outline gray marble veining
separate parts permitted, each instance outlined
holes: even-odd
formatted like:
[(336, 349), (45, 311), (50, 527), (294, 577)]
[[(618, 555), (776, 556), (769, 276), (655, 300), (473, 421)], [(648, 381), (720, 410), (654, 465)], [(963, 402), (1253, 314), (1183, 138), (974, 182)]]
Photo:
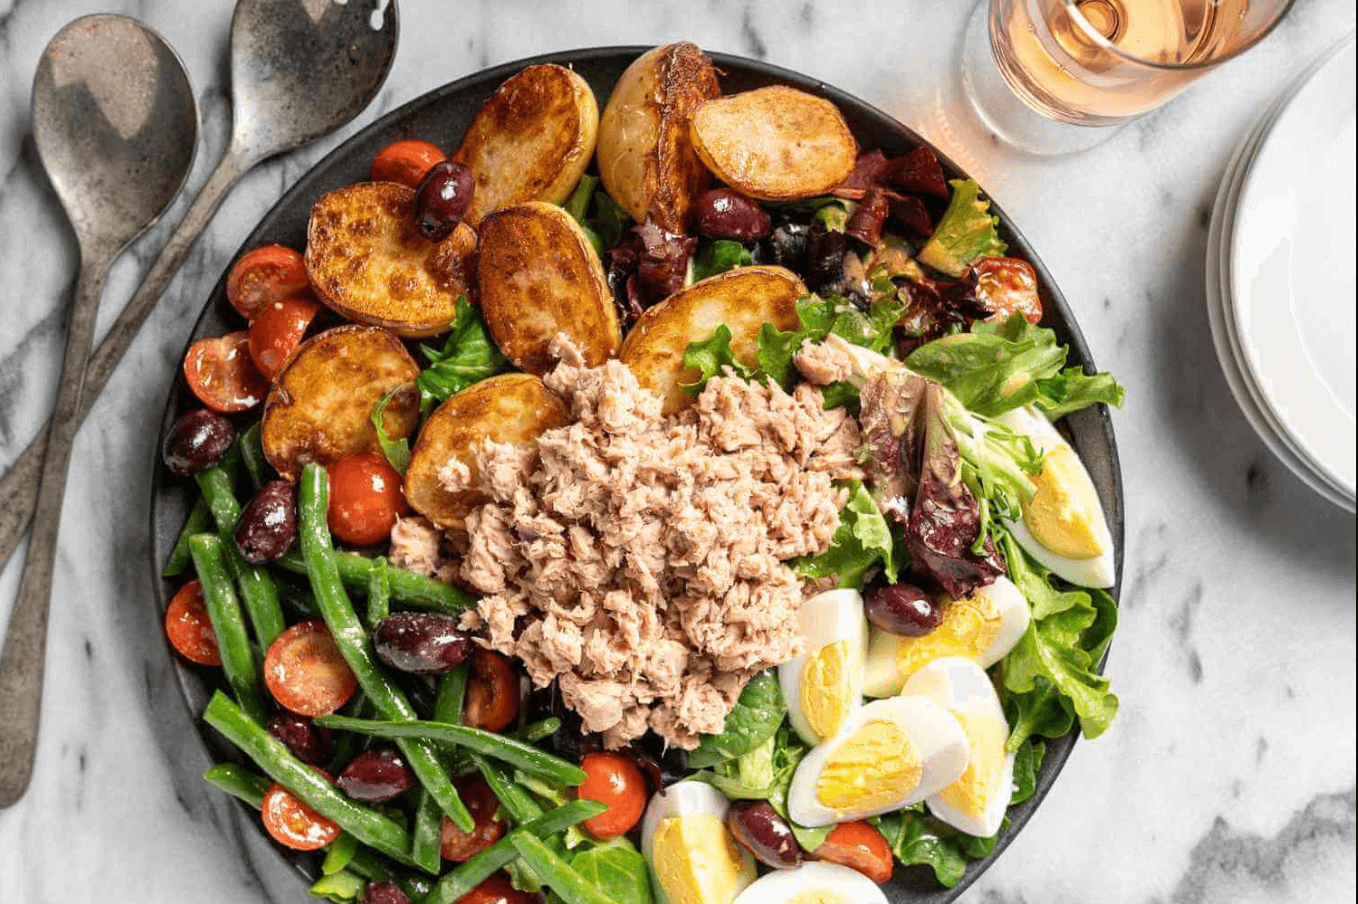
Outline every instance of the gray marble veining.
[[(0, 904), (97, 901), (300, 902), (312, 900), (233, 805), (196, 778), (205, 766), (151, 610), (145, 525), (155, 425), (192, 319), (247, 232), (290, 182), (362, 124), (424, 91), (482, 67), (559, 48), (682, 39), (806, 71), (864, 98), (928, 135), (969, 168), (1023, 228), (1065, 291), (1098, 361), (1127, 384), (1128, 407), (1116, 416), (1129, 514), (1123, 616), (1108, 670), (1123, 701), (1119, 720), (1104, 738), (1078, 746), (1058, 784), (1023, 834), (963, 900), (975, 904), (1322, 904), (1353, 900), (1355, 889), (1355, 521), (1314, 496), (1266, 451), (1234, 404), (1214, 358), (1202, 289), (1208, 212), (1231, 148), (1274, 93), (1318, 52), (1355, 25), (1348, 0), (1303, 0), (1265, 44), (1079, 158), (1042, 160), (1015, 155), (967, 127), (950, 90), (951, 60), (969, 3), (938, 0), (897, 2), (573, 2), (404, 0), (400, 54), (383, 93), (354, 126), (250, 173), (228, 198), (99, 401), (76, 442), (50, 634), (43, 725), (34, 784), (20, 805), (0, 813)], [(37, 161), (28, 127), (28, 97), (37, 53), (64, 21), (92, 11), (128, 12), (160, 30), (187, 61), (202, 106), (204, 139), (189, 190), (203, 183), (226, 140), (226, 42), (231, 0), (203, 0), (189, 13), (172, 0), (109, 0), (101, 9), (72, 0), (0, 0), (0, 464), (9, 464), (31, 438), (52, 405), (75, 264), (75, 244)], [(99, 330), (105, 329), (187, 206), (184, 200), (117, 263), (104, 297)], [(0, 625), (7, 619), (19, 577), (18, 556), (0, 576)]]

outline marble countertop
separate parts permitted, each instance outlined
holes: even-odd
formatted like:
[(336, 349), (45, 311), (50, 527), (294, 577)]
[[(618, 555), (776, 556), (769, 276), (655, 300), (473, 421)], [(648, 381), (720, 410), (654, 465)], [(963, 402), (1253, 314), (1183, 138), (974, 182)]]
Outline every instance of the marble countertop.
[[(947, 85), (968, 2), (913, 0), (895, 2), (462, 2), (404, 0), (399, 56), (379, 98), (349, 129), (252, 171), (229, 196), (93, 410), (76, 443), (60, 547), (36, 774), (26, 798), (0, 815), (0, 902), (304, 902), (304, 888), (231, 804), (196, 778), (201, 759), (152, 610), (145, 530), (155, 427), (192, 318), (243, 238), (286, 186), (356, 128), (422, 92), (488, 65), (566, 47), (691, 39), (705, 48), (753, 56), (810, 73), (872, 102), (936, 141), (962, 162), (1019, 223), (1065, 291), (1098, 361), (1126, 384), (1129, 403), (1115, 418), (1124, 471), (1128, 516), (1122, 622), (1108, 670), (1122, 701), (1121, 716), (1104, 738), (1077, 747), (1057, 785), (1023, 834), (962, 900), (975, 904), (1316, 904), (1353, 900), (1355, 884), (1355, 520), (1312, 494), (1267, 452), (1236, 407), (1214, 357), (1204, 302), (1203, 266), (1209, 209), (1230, 150), (1270, 97), (1318, 52), (1355, 26), (1350, 0), (1303, 0), (1264, 44), (1088, 154), (1046, 161), (1014, 153), (961, 126)], [(97, 10), (133, 14), (165, 34), (188, 65), (202, 107), (204, 139), (187, 192), (165, 219), (118, 261), (104, 295), (100, 330), (109, 325), (222, 152), (228, 119), (227, 44), (231, 0), (201, 0), (190, 15), (172, 0), (0, 0), (0, 464), (8, 466), (32, 438), (53, 402), (76, 263), (74, 239), (37, 160), (28, 122), (31, 76), (44, 43), (69, 19)], [(16, 595), (22, 551), (0, 576), (0, 627)], [(1324, 174), (1297, 174), (1314, 180), (1322, 204)]]

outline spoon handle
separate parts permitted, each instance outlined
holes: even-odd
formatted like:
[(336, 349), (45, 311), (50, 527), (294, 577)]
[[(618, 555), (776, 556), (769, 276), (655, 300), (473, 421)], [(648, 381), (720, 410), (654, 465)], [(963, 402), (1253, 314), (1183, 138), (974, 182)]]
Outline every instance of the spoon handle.
[(32, 772), (40, 712), (47, 625), (59, 527), (71, 449), (80, 423), (81, 400), (99, 300), (112, 256), (104, 253), (82, 264), (73, 305), (57, 403), (47, 432), (47, 454), (41, 470), (34, 530), (0, 662), (0, 808), (12, 805), (24, 794)]
[[(253, 163), (229, 148), (135, 293), (89, 360), (84, 387), (75, 422), (81, 423), (165, 289), (228, 191)], [(49, 434), (46, 424), (13, 465), (0, 483), (0, 571), (5, 566), (33, 516), (38, 500), (38, 485)]]

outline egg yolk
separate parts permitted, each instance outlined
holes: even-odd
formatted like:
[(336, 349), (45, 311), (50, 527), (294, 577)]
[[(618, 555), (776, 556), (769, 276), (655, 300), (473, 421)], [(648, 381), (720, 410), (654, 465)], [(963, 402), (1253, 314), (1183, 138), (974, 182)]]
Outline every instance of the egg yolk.
[(829, 754), (817, 781), (816, 795), (822, 805), (838, 811), (864, 811), (890, 806), (904, 799), (919, 785), (923, 770), (922, 758), (901, 727), (891, 721), (875, 720), (866, 723), (854, 731)]
[(1077, 456), (1069, 446), (1060, 445), (1045, 457), (1041, 472), (1033, 478), (1037, 491), (1024, 509), (1024, 521), (1035, 539), (1043, 546), (1057, 554), (1071, 559), (1092, 558), (1100, 555), (1106, 550), (1102, 535), (1103, 516), (1095, 490)]
[(842, 640), (827, 645), (808, 658), (803, 668), (800, 697), (803, 713), (812, 731), (822, 739), (835, 736), (851, 712), (853, 690), (851, 681), (849, 641)]
[(786, 901), (785, 904), (856, 904), (851, 900), (838, 891), (827, 889), (812, 889), (797, 893)]
[(957, 709), (950, 709), (951, 713), (959, 722), (967, 738), (971, 754), (967, 767), (957, 781), (940, 792), (942, 799), (958, 811), (974, 817), (980, 817), (999, 791), (1005, 754), (1007, 726), (995, 719)]
[(944, 606), (942, 623), (933, 631), (921, 637), (901, 637), (898, 645), (896, 661), (898, 673), (907, 678), (920, 668), (932, 661), (943, 657), (958, 656), (976, 659), (996, 641), (1002, 626), (1002, 618), (997, 603), (982, 589), (965, 598), (947, 601)]
[(652, 839), (652, 866), (659, 883), (672, 904), (724, 904), (733, 900), (740, 891), (744, 864), (736, 843), (720, 820), (708, 813), (662, 819)]

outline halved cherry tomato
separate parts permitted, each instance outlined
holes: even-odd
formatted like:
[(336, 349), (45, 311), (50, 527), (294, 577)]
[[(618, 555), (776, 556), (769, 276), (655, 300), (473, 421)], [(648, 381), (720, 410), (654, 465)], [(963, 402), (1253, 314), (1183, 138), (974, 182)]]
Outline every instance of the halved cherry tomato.
[(250, 355), (256, 366), (263, 375), (271, 380), (275, 377), (287, 357), (299, 343), (321, 306), (315, 299), (306, 295), (298, 295), (269, 303), (252, 319), (248, 332)]
[(578, 798), (597, 801), (606, 805), (608, 810), (584, 822), (584, 826), (596, 839), (605, 840), (625, 835), (641, 820), (647, 801), (647, 783), (639, 768), (630, 758), (615, 753), (599, 752), (585, 755), (580, 766), (588, 775), (577, 791)]
[(309, 280), (303, 256), (293, 249), (278, 244), (254, 248), (242, 256), (232, 268), (227, 277), (226, 294), (229, 302), (247, 321), (251, 321), (270, 303), (309, 291)]
[(167, 609), (164, 623), (167, 636), (175, 650), (187, 659), (196, 664), (208, 666), (221, 666), (221, 660), (213, 626), (207, 613), (201, 582), (195, 579), (184, 585), (173, 597)]
[(357, 686), (357, 681), (323, 621), (312, 620), (296, 624), (284, 631), (270, 646), (266, 654), (263, 671), (266, 685), (276, 701), (290, 711), (300, 715), (314, 717), (333, 713), (352, 696)]
[(436, 146), (426, 141), (415, 139), (408, 139), (394, 142), (384, 147), (375, 155), (370, 174), (371, 182), (384, 181), (400, 183), (414, 189), (418, 187), (430, 168), (447, 158), (444, 152)]
[(281, 844), (294, 850), (305, 851), (316, 850), (336, 840), (342, 831), (337, 824), (318, 813), (283, 785), (275, 782), (270, 785), (263, 798), (261, 809), (262, 820), (268, 834)]
[(262, 402), (269, 389), (269, 381), (256, 367), (249, 352), (249, 340), (246, 331), (238, 331), (219, 338), (201, 338), (191, 345), (183, 363), (184, 374), (191, 390), (204, 405), (221, 413), (238, 413), (249, 409)]
[(540, 898), (531, 893), (515, 889), (507, 875), (502, 872), (493, 875), (465, 895), (457, 899), (456, 904), (535, 904)]
[(370, 546), (385, 541), (389, 536), (398, 516), (409, 512), (409, 507), (402, 489), (402, 477), (379, 452), (367, 452), (342, 457), (328, 467), (329, 489), (327, 520), (331, 532), (345, 542), (357, 546)]
[(976, 295), (981, 304), (994, 313), (986, 320), (997, 321), (1006, 321), (1015, 313), (1022, 313), (1029, 322), (1036, 324), (1041, 320), (1043, 311), (1037, 288), (1037, 277), (1033, 267), (1025, 261), (1015, 258), (981, 257), (970, 266), (976, 280)]
[(471, 656), (463, 713), (463, 724), (488, 731), (500, 732), (517, 718), (520, 706), (519, 681), (508, 659), (495, 651), (477, 648)]
[(494, 844), (505, 834), (506, 824), (495, 818), (499, 802), (480, 773), (471, 773), (454, 780), (454, 785), (461, 799), (467, 807), (475, 822), (472, 832), (463, 832), (445, 816), (441, 825), (441, 854), (443, 858), (455, 862), (464, 862)]
[(883, 884), (890, 880), (894, 866), (893, 856), (890, 846), (882, 834), (867, 821), (844, 822), (836, 826), (821, 845), (812, 854), (813, 858), (848, 866), (857, 870), (879, 884)]

